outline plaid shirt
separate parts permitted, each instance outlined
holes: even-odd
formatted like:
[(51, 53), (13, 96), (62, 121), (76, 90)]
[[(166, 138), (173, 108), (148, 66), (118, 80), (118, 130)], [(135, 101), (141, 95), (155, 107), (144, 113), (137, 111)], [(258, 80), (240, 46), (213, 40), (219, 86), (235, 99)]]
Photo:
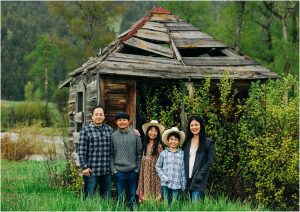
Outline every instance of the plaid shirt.
[[(177, 150), (176, 152), (172, 152), (169, 148), (166, 148), (159, 156), (158, 160), (155, 167), (159, 177), (160, 177), (161, 181), (161, 186), (165, 186), (171, 189), (185, 189), (186, 185), (186, 180), (185, 176), (184, 163), (183, 157), (184, 155), (182, 150), (178, 149)], [(168, 179), (171, 183), (167, 183)]]
[(111, 140), (111, 134), (113, 131), (110, 126), (104, 124), (98, 127), (94, 126), (92, 122), (91, 124), (85, 126), (80, 132), (79, 144), (77, 149), (81, 168), (83, 169), (90, 168), (92, 171), (92, 175), (97, 176), (105, 175), (110, 173), (110, 162)]

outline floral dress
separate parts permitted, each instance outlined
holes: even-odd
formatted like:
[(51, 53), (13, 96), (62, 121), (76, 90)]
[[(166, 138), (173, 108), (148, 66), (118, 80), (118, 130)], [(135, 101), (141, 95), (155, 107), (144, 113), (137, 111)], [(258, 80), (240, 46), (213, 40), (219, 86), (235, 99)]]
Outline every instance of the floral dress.
[(152, 198), (158, 200), (162, 199), (161, 198), (161, 190), (160, 179), (158, 175), (157, 174), (155, 167), (159, 155), (163, 150), (162, 146), (159, 143), (158, 150), (158, 154), (154, 156), (152, 154), (152, 145), (150, 148), (148, 145), (146, 155), (143, 154), (141, 163), (139, 179), (138, 183), (137, 194), (139, 197), (139, 202)]

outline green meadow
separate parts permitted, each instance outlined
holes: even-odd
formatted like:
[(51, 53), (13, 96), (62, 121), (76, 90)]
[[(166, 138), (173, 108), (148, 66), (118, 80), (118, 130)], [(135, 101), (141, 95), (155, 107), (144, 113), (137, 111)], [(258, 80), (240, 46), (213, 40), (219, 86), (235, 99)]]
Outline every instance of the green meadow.
[[(82, 211), (120, 211), (129, 210), (126, 206), (123, 201), (118, 201), (113, 198), (111, 199), (101, 199), (97, 197), (89, 200), (84, 200), (82, 194), (62, 188), (51, 188), (49, 185), (49, 180), (46, 167), (42, 161), (11, 161), (1, 160), (1, 211)], [(180, 201), (173, 203), (169, 208), (165, 203), (161, 202), (149, 201), (135, 206), (134, 210), (145, 211), (164, 211), (168, 210), (177, 211), (242, 211), (264, 210), (260, 208), (254, 208), (249, 203), (233, 202), (224, 197), (215, 198), (207, 197), (203, 203), (197, 203), (193, 204), (186, 200), (183, 196)], [(64, 161), (50, 161), (55, 164), (62, 171), (64, 167)]]

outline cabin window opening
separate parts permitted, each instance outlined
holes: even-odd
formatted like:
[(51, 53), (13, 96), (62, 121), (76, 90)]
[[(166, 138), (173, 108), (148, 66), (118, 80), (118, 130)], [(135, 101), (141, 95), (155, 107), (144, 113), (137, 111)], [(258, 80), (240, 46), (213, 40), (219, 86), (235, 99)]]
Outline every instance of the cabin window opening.
[(142, 38), (136, 37), (139, 38), (141, 40), (155, 44), (160, 45), (160, 46), (169, 48), (171, 47), (171, 43), (168, 41), (164, 41), (156, 40), (148, 38)]
[(119, 52), (119, 53), (130, 54), (138, 55), (147, 56), (156, 56), (158, 55), (151, 52), (137, 48), (129, 46), (124, 46)]
[(223, 49), (217, 48), (180, 48), (178, 49), (182, 57), (228, 57), (227, 55), (220, 51)]
[[(77, 111), (76, 112), (78, 113), (83, 112), (83, 100), (84, 100), (83, 96), (83, 92), (77, 92), (77, 109), (76, 107)], [(79, 132), (80, 132), (81, 128), (82, 130), (83, 122), (83, 116), (82, 118), (82, 122), (80, 123), (76, 123), (76, 131)]]

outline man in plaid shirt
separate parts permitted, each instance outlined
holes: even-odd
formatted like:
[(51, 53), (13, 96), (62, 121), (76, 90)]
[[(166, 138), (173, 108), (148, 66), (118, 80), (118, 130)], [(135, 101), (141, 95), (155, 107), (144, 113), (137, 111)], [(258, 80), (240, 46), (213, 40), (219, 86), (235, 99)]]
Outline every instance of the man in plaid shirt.
[(104, 111), (101, 106), (97, 106), (93, 108), (92, 117), (92, 123), (88, 124), (81, 130), (80, 135), (79, 144), (77, 149), (85, 185), (84, 192), (85, 190), (85, 198), (92, 196), (95, 192), (98, 185), (100, 186), (100, 192), (101, 196), (107, 197), (111, 197), (111, 181), (110, 162), (111, 140), (111, 135), (113, 131), (111, 127), (102, 123), (105, 119)]

